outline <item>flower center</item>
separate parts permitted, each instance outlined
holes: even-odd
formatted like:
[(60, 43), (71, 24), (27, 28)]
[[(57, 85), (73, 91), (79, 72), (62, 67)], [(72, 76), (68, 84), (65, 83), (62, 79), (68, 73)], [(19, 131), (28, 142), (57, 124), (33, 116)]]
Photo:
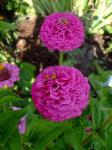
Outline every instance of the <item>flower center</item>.
[(54, 88), (56, 88), (58, 86), (55, 82), (52, 86)]
[(66, 18), (62, 18), (59, 20), (59, 24), (60, 23), (64, 25), (68, 25), (69, 24), (69, 20)]
[(44, 77), (46, 79), (50, 79), (55, 80), (56, 78), (56, 74), (54, 73), (51, 75), (46, 74)]
[(10, 73), (8, 69), (2, 64), (0, 64), (0, 82), (7, 80), (10, 78)]

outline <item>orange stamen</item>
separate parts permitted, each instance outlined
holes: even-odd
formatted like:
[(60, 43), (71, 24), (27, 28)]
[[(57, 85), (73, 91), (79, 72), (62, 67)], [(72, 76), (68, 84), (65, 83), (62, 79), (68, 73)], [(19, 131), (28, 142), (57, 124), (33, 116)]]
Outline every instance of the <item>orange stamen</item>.
[(52, 74), (51, 78), (54, 80), (56, 79), (56, 74)]
[(67, 25), (69, 24), (69, 23), (68, 19), (64, 18), (60, 20), (60, 23)]
[(2, 71), (5, 67), (3, 64), (0, 64), (0, 71)]
[(45, 79), (49, 78), (49, 75), (45, 75), (44, 78), (47, 78)]

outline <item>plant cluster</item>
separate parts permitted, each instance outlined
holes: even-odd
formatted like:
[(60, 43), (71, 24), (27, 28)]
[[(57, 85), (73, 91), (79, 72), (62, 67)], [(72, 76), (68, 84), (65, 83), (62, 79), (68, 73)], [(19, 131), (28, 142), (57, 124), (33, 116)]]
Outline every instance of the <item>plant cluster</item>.
[[(84, 52), (83, 49), (78, 49), (85, 41), (86, 36), (98, 32), (101, 28), (105, 33), (105, 30), (111, 31), (110, 20), (112, 14), (110, 10), (112, 6), (111, 0), (104, 1), (98, 0), (94, 1), (91, 6), (90, 0), (83, 0), (81, 4), (80, 1), (70, 0), (67, 4), (66, 0), (54, 0), (56, 1), (49, 0), (49, 2), (45, 0), (33, 0), (34, 7), (38, 14), (45, 17), (39, 30), (39, 34), (42, 46), (47, 48), (49, 53), (57, 51), (59, 55), (59, 64), (55, 66), (49, 66), (44, 69), (41, 64), (39, 72), (37, 75), (37, 67), (32, 64), (15, 60), (10, 56), (6, 57), (2, 54), (5, 50), (0, 51), (0, 126), (0, 150), (75, 150), (112, 150), (112, 104), (111, 100), (112, 94), (112, 71), (108, 70), (102, 69), (97, 61), (94, 64), (96, 69), (94, 72), (90, 72), (88, 78), (78, 69), (73, 66), (74, 58)], [(3, 37), (10, 31), (14, 31), (16, 27), (15, 24), (1, 20), (0, 23), (0, 31)], [(15, 11), (16, 9), (21, 10), (18, 1), (8, 1), (7, 8)], [(89, 16), (93, 24), (88, 24), (88, 20)], [(0, 44), (3, 45), (3, 39), (1, 38)], [(69, 60), (66, 59), (66, 55), (68, 55)], [(101, 10), (105, 12), (99, 14)], [(75, 52), (78, 53), (78, 55), (74, 55)], [(82, 20), (77, 16), (81, 16)], [(109, 24), (109, 26), (105, 25)]]

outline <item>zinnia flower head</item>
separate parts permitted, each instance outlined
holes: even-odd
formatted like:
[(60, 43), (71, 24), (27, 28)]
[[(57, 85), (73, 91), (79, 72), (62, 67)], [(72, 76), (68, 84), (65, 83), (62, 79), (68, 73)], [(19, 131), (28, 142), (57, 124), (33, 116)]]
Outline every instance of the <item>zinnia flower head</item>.
[(79, 18), (71, 13), (67, 13), (68, 12), (64, 13), (54, 13), (48, 16), (44, 21), (44, 22), (41, 27), (40, 32), (40, 37), (45, 46), (50, 50), (68, 51), (71, 51), (81, 46), (82, 42), (83, 44), (85, 34), (84, 33), (84, 29), (83, 24)]
[(49, 67), (42, 71), (37, 77), (32, 87), (32, 97), (34, 104), (37, 109), (43, 116), (49, 120), (58, 122), (59, 121), (63, 121), (68, 119), (77, 117), (81, 115), (83, 110), (85, 109), (89, 102), (89, 93), (90, 87), (87, 78), (83, 76), (81, 72), (79, 70), (72, 67), (62, 66), (55, 66), (53, 67)]
[(6, 63), (2, 64), (0, 64), (0, 88), (7, 87), (12, 87), (13, 86), (15, 81), (19, 80), (19, 68), (15, 65), (10, 64)]

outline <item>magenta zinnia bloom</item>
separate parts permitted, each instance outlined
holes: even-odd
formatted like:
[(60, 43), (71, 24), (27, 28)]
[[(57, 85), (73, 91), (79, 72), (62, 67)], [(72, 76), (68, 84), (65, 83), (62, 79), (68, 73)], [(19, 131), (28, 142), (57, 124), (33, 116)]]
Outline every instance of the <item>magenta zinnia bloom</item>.
[(84, 29), (83, 24), (79, 18), (71, 13), (67, 13), (67, 12), (65, 13), (54, 13), (48, 16), (45, 20), (41, 27), (40, 33), (40, 37), (45, 46), (50, 50), (68, 51), (71, 51), (79, 47), (80, 47), (84, 40)]
[(40, 113), (46, 118), (50, 120), (58, 122), (59, 121), (64, 121), (64, 120), (77, 117), (81, 115), (83, 110), (85, 109), (89, 102), (89, 93), (90, 87), (87, 78), (83, 76), (81, 72), (79, 70), (72, 67), (62, 66), (56, 66), (54, 67), (49, 67), (42, 71), (37, 77), (32, 87), (32, 98), (35, 106)]
[(18, 67), (15, 65), (10, 64), (6, 63), (8, 64), (0, 64), (0, 88), (7, 87), (12, 87), (16, 81), (20, 79), (19, 76), (19, 71), (20, 71)]

